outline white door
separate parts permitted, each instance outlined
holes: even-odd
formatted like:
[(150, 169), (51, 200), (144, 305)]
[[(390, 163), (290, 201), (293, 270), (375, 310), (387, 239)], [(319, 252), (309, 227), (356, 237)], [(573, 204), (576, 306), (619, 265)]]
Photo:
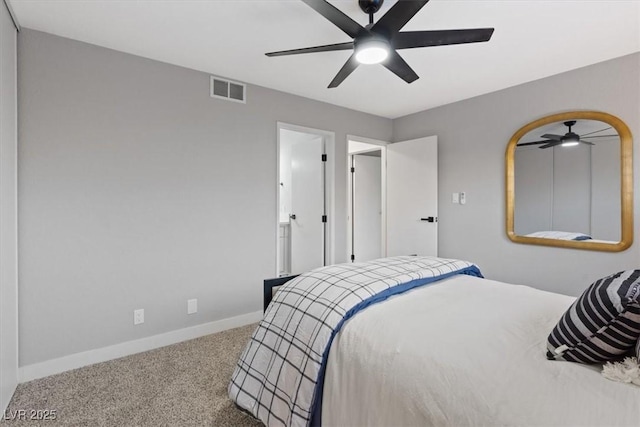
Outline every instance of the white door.
[(380, 151), (376, 151), (377, 157), (370, 154), (361, 154), (353, 155), (353, 170), (352, 174), (353, 184), (353, 244), (352, 253), (356, 262), (366, 261), (382, 257), (381, 248), (381, 202), (381, 162)]
[(437, 136), (431, 136), (387, 145), (387, 256), (410, 255), (414, 254), (421, 255), (437, 256), (438, 225), (437, 220)]
[(297, 274), (302, 273), (324, 265), (324, 224), (321, 219), (324, 214), (324, 175), (322, 158), (323, 150), (323, 141), (322, 136), (314, 139), (298, 141), (292, 146), (291, 163), (291, 215), (290, 219), (291, 257), (291, 274)]

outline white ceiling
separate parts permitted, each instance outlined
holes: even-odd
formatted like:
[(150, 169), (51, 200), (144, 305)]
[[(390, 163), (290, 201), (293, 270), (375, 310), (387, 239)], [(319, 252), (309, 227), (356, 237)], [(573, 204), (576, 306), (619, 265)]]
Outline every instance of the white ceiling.
[[(577, 1), (473, 0), (432, 0), (405, 26), (403, 30), (422, 30), (494, 27), (496, 32), (488, 43), (404, 50), (399, 52), (420, 77), (415, 83), (407, 84), (380, 65), (361, 66), (336, 89), (326, 89), (328, 84), (349, 56), (348, 51), (267, 58), (265, 52), (349, 41), (348, 36), (305, 4), (297, 0), (9, 0), (22, 26), (210, 73), (231, 79), (259, 85), (386, 117), (393, 118), (490, 92), (635, 52), (640, 51), (640, 0)], [(361, 24), (367, 24), (367, 16), (360, 11), (356, 0), (343, 0), (331, 2)], [(396, 1), (387, 0), (378, 18)]]

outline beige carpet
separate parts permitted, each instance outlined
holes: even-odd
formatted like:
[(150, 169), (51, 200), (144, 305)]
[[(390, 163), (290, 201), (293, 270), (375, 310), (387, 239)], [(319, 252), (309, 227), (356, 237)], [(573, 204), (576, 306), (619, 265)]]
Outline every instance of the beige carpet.
[[(259, 422), (237, 409), (227, 396), (227, 386), (236, 362), (256, 325), (249, 325), (166, 347), (86, 367), (19, 385), (0, 426), (43, 426), (51, 425), (84, 426), (262, 426)], [(53, 421), (7, 421), (17, 410), (26, 410), (27, 418), (32, 410), (55, 410), (57, 419)]]

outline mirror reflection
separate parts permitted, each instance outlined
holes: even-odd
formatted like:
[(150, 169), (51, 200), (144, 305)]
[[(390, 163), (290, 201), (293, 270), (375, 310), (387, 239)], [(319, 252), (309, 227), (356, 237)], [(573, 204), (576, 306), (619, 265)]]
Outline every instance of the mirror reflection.
[(599, 120), (583, 119), (571, 119), (552, 122), (529, 131), (520, 138), (515, 147), (515, 196), (514, 229), (516, 235), (550, 239), (615, 243), (621, 241), (621, 140), (617, 130), (610, 124)]
[(630, 247), (633, 241), (633, 140), (628, 126), (616, 116), (602, 112), (585, 110), (560, 113), (540, 118), (518, 129), (506, 147), (506, 232), (509, 239), (517, 243), (614, 252), (622, 251)]

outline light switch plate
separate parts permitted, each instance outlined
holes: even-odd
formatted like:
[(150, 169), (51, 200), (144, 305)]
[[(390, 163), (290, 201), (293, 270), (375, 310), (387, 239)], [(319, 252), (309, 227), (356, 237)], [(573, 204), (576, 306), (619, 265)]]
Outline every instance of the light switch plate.
[(466, 194), (465, 192), (461, 192), (459, 196), (460, 205), (461, 204), (466, 204)]
[(453, 204), (457, 204), (460, 203), (459, 193), (454, 193), (456, 192), (452, 193), (452, 202)]
[(187, 301), (187, 314), (193, 314), (197, 313), (198, 309), (197, 308), (197, 299), (191, 299)]

